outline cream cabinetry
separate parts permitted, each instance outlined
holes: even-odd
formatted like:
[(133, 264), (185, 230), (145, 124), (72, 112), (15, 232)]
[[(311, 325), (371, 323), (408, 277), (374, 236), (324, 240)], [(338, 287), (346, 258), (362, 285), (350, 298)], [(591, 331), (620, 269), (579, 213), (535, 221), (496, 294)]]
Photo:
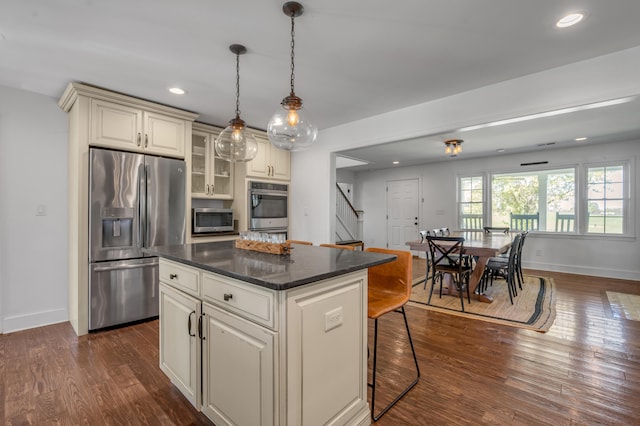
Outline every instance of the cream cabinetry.
[[(370, 421), (366, 382), (367, 368), (366, 269), (286, 290), (277, 291), (161, 258), (160, 263), (161, 295), (160, 326), (160, 361), (162, 369), (176, 386), (191, 402), (217, 425), (310, 425), (314, 424), (355, 425), (369, 425)], [(199, 296), (183, 293), (179, 287), (193, 293), (195, 280), (198, 284)], [(200, 360), (192, 354), (194, 340), (202, 356)], [(190, 388), (192, 383), (201, 384), (202, 394)], [(194, 362), (197, 378), (193, 378)]]
[[(88, 284), (89, 230), (89, 149), (91, 145), (111, 147), (127, 151), (145, 152), (183, 159), (191, 130), (192, 122), (197, 118), (196, 114), (85, 84), (73, 82), (69, 84), (58, 102), (59, 108), (68, 113), (69, 133), (67, 150), (68, 154), (69, 212), (68, 250), (69, 286), (68, 302), (70, 323), (78, 335), (88, 334), (89, 291)], [(189, 209), (191, 198), (188, 192), (185, 196), (185, 204)], [(146, 151), (143, 145), (145, 133), (148, 137)], [(140, 149), (138, 145), (138, 133), (140, 133)]]
[(253, 160), (247, 163), (246, 175), (250, 177), (254, 177), (270, 179), (290, 180), (290, 152), (278, 149), (269, 142), (265, 133), (254, 131), (255, 138), (258, 143), (258, 154)]
[(217, 154), (214, 146), (215, 140), (219, 133), (223, 130), (212, 126), (208, 126), (198, 123), (194, 123), (193, 127), (191, 143), (191, 193), (194, 198), (229, 199), (233, 199), (233, 176), (234, 168), (231, 162), (221, 159)]
[(159, 349), (159, 359), (160, 369), (169, 377), (172, 382), (195, 407), (200, 399), (201, 379), (199, 372), (199, 366), (201, 362), (200, 340), (197, 334), (198, 330), (197, 325), (201, 315), (201, 301), (161, 282), (160, 289), (159, 316), (160, 320)]
[(202, 349), (203, 360), (202, 365), (203, 389), (201, 411), (217, 425), (275, 425), (275, 383), (274, 370), (276, 333), (209, 304), (203, 303), (203, 315), (204, 319)]
[(97, 99), (91, 99), (91, 125), (90, 144), (130, 151), (184, 158), (185, 150), (186, 120), (138, 108), (134, 106)]

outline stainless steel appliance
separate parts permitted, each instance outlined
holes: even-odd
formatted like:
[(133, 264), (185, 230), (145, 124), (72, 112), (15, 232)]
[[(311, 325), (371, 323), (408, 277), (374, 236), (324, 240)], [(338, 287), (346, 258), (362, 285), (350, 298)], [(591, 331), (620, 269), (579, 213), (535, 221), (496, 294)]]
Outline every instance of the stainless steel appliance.
[(233, 209), (209, 208), (192, 208), (192, 233), (207, 233), (216, 232), (233, 231), (234, 227), (234, 222)]
[(253, 231), (278, 232), (286, 232), (288, 227), (288, 185), (275, 183), (254, 181), (248, 181), (248, 207), (249, 229)]
[(185, 161), (95, 148), (90, 148), (89, 229), (89, 329), (93, 330), (157, 316), (159, 304), (158, 297), (158, 259), (142, 252), (143, 247), (184, 243), (186, 231), (185, 210)]

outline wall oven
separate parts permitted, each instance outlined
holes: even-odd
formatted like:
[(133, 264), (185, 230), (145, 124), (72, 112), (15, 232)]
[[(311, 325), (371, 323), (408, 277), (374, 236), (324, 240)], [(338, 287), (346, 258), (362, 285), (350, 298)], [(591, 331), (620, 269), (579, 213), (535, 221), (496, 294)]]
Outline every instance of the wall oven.
[(249, 230), (255, 231), (276, 232), (286, 232), (288, 227), (288, 184), (283, 184), (266, 182), (248, 181), (248, 215), (249, 221), (248, 226)]

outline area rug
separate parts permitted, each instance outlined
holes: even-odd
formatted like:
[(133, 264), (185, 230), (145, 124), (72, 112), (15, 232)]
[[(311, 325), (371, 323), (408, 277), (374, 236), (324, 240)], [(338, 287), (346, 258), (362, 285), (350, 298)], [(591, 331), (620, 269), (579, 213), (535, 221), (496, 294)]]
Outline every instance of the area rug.
[(495, 280), (493, 286), (489, 287), (485, 293), (493, 298), (493, 303), (485, 303), (472, 299), (470, 304), (465, 300), (465, 312), (461, 311), (460, 297), (445, 295), (439, 298), (439, 283), (436, 284), (430, 306), (427, 302), (431, 283), (429, 279), (426, 290), (424, 290), (424, 279), (415, 279), (411, 297), (409, 304), (424, 309), (485, 321), (543, 332), (548, 331), (555, 318), (555, 303), (554, 284), (552, 279), (528, 275), (524, 276), (523, 290), (518, 290), (518, 295), (514, 299), (514, 305), (510, 303), (506, 282), (502, 279)]
[(607, 298), (611, 309), (612, 315), (615, 318), (622, 318), (631, 320), (640, 321), (640, 296), (631, 294), (606, 291)]

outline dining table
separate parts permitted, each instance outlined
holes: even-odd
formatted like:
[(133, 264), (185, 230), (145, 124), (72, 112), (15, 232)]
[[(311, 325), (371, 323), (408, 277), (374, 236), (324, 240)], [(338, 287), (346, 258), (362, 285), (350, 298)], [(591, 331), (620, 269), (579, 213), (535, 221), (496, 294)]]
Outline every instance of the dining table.
[[(471, 297), (482, 302), (489, 303), (493, 301), (492, 297), (476, 290), (481, 281), (486, 264), (490, 258), (507, 251), (512, 244), (514, 233), (486, 233), (483, 231), (452, 231), (448, 237), (464, 237), (464, 254), (471, 255), (476, 259), (475, 266), (469, 278), (469, 288), (471, 293)], [(427, 240), (406, 242), (411, 251), (423, 251), (427, 253), (427, 259), (429, 256), (429, 246)], [(448, 284), (448, 294), (455, 295), (459, 295), (454, 285)], [(450, 277), (448, 277), (446, 282), (450, 282)], [(426, 275), (425, 280), (430, 279)]]

